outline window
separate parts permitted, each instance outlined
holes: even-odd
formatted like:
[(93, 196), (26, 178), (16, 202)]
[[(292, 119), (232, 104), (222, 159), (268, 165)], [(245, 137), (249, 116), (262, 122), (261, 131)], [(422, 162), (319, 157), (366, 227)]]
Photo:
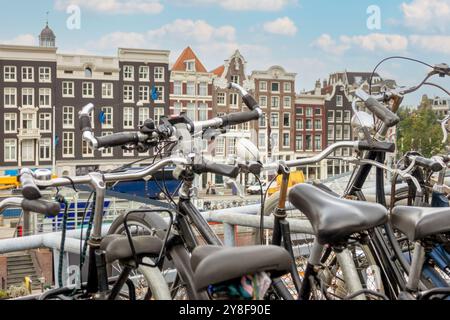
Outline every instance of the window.
[(279, 108), (280, 105), (279, 104), (280, 98), (278, 97), (272, 97), (271, 102), (271, 107), (274, 108)]
[(336, 106), (338, 107), (342, 107), (343, 105), (343, 96), (341, 95), (337, 95), (336, 98)]
[(188, 60), (190, 61), (185, 61), (186, 67), (186, 71), (193, 72), (195, 72), (196, 68), (195, 67), (195, 60)]
[(259, 127), (266, 127), (266, 115), (264, 112), (259, 119)]
[(43, 113), (39, 114), (39, 128), (41, 132), (51, 132), (51, 128), (52, 122), (51, 124), (52, 117), (51, 113)]
[(344, 125), (344, 140), (350, 140), (350, 135), (351, 137), (350, 132), (351, 134), (350, 126), (348, 125)]
[(28, 67), (22, 67), (22, 82), (33, 82), (34, 80), (34, 71), (33, 67)]
[(17, 140), (15, 139), (5, 139), (4, 142), (4, 161), (7, 162), (13, 162), (17, 161)]
[(306, 109), (306, 117), (312, 117), (313, 115), (313, 109), (309, 107), (307, 108)]
[(150, 87), (148, 86), (140, 86), (139, 89), (139, 101), (144, 102), (150, 102)]
[(344, 122), (349, 123), (351, 120), (351, 112), (347, 110), (345, 111), (344, 112)]
[(165, 76), (165, 72), (164, 67), (155, 67), (154, 72), (154, 77), (155, 81), (159, 82), (164, 81)]
[(277, 82), (272, 82), (271, 87), (271, 91), (274, 92), (280, 92), (280, 84)]
[(66, 106), (64, 107), (63, 108), (63, 128), (74, 128), (74, 107)]
[(226, 94), (222, 92), (219, 92), (217, 95), (217, 104), (220, 105), (226, 105)]
[(182, 82), (180, 81), (174, 81), (174, 95), (182, 95), (183, 93), (182, 86)]
[(265, 150), (266, 148), (267, 141), (266, 138), (266, 133), (264, 132), (259, 132), (258, 135), (258, 146), (260, 149), (261, 150)]
[(342, 111), (336, 111), (336, 122), (342, 122)]
[(202, 96), (207, 96), (208, 94), (208, 83), (204, 82), (201, 82), (199, 86), (199, 95)]
[(286, 127), (290, 127), (290, 113), (284, 113), (283, 116), (283, 126)]
[(303, 130), (303, 120), (301, 119), (297, 119), (296, 122), (296, 130)]
[(234, 138), (227, 138), (227, 155), (234, 155), (236, 152), (236, 139)]
[(72, 132), (63, 132), (63, 157), (73, 157), (74, 155), (74, 133)]
[(306, 121), (305, 126), (306, 130), (312, 130), (313, 128), (313, 124), (312, 119), (306, 119)]
[(284, 97), (283, 102), (283, 107), (286, 108), (291, 108), (291, 97)]
[(313, 148), (312, 136), (310, 135), (306, 135), (305, 138), (305, 147), (307, 151), (311, 151)]
[(290, 146), (290, 133), (283, 133), (283, 147), (285, 148), (289, 148)]
[(85, 157), (92, 157), (94, 154), (93, 150), (88, 142), (82, 140), (82, 156)]
[(7, 82), (12, 82), (17, 81), (17, 77), (16, 73), (17, 69), (15, 66), (4, 66), (4, 81)]
[(214, 141), (216, 141), (215, 146), (215, 154), (218, 155), (224, 155), (225, 149), (225, 141), (224, 137), (219, 137)]
[(297, 108), (296, 111), (297, 115), (298, 115), (302, 116), (303, 114), (303, 108)]
[(149, 67), (147, 66), (140, 66), (139, 69), (139, 80), (142, 81), (148, 81), (150, 80), (149, 75)]
[(134, 81), (134, 66), (124, 66), (123, 74), (124, 80), (133, 81)]
[(284, 82), (284, 92), (289, 93), (290, 93), (292, 89), (291, 88), (291, 83), (289, 82)]
[[(124, 102), (134, 102), (134, 86), (130, 85), (124, 85), (123, 90), (123, 96)], [(140, 100), (143, 101), (145, 100)]]
[(333, 140), (335, 139), (334, 132), (334, 125), (328, 125), (328, 140)]
[(4, 127), (5, 133), (16, 133), (17, 131), (17, 114), (13, 113), (5, 113), (4, 116)]
[(208, 105), (205, 103), (200, 103), (199, 105), (199, 109), (198, 113), (199, 113), (198, 119), (199, 121), (203, 121), (208, 120)]
[(265, 81), (260, 81), (259, 84), (259, 90), (262, 91), (267, 91), (267, 82)]
[(74, 97), (74, 82), (69, 82), (65, 81), (62, 83), (63, 97)]
[(321, 116), (322, 114), (322, 110), (320, 108), (316, 108), (314, 112), (315, 116)]
[(22, 91), (22, 107), (33, 107), (34, 105), (34, 89), (32, 88), (23, 88)]
[(102, 125), (103, 128), (113, 128), (113, 108), (111, 107), (102, 107), (101, 109), (104, 114), (104, 121)]
[(23, 113), (22, 116), (22, 129), (33, 129), (35, 128), (34, 124), (35, 122), (35, 118), (33, 113)]
[(277, 113), (271, 113), (271, 126), (274, 127), (279, 127), (279, 114)]
[(315, 120), (314, 121), (314, 126), (315, 130), (322, 130), (322, 120), (318, 119), (317, 119)]
[(296, 141), (295, 143), (297, 152), (298, 151), (302, 151), (303, 149), (303, 136), (301, 135), (297, 135), (296, 137)]
[(111, 83), (102, 83), (102, 98), (107, 99), (112, 99), (113, 97), (113, 84)]
[(267, 107), (267, 97), (265, 96), (260, 96), (259, 99), (259, 103), (260, 107)]
[(130, 107), (125, 107), (123, 110), (123, 128), (126, 129), (133, 129), (134, 127), (134, 108)]
[(321, 150), (322, 150), (322, 136), (320, 135), (315, 135), (314, 140), (314, 148), (316, 151)]
[(40, 160), (44, 161), (48, 161), (51, 160), (51, 139), (49, 138), (43, 138), (45, 139), (40, 139), (39, 144), (39, 154)]
[(148, 108), (143, 107), (139, 108), (139, 126), (142, 126), (146, 120), (150, 118), (150, 109)]
[(182, 103), (178, 102), (175, 102), (173, 108), (173, 115), (180, 115), (182, 111)]
[(277, 152), (279, 149), (279, 134), (277, 133), (272, 133), (271, 135), (272, 151)]
[(85, 67), (85, 78), (92, 78), (93, 73), (91, 68), (87, 67), (86, 69)]
[[(113, 156), (113, 149), (111, 148), (106, 148), (101, 151), (103, 157), (109, 157)], [(102, 132), (101, 136), (108, 136), (113, 134), (113, 132)]]
[(187, 106), (187, 114), (188, 118), (194, 121), (196, 121), (196, 111), (195, 104), (193, 103), (188, 103)]
[(158, 98), (154, 101), (156, 102), (160, 102), (160, 103), (165, 101), (164, 88), (164, 86), (156, 86), (155, 88), (158, 95)]
[(47, 108), (51, 107), (51, 89), (49, 88), (43, 88), (39, 89), (39, 107), (42, 108)]
[(232, 75), (231, 78), (231, 82), (237, 84), (239, 84), (239, 79), (240, 79), (238, 75)]
[(161, 122), (161, 118), (163, 117), (165, 113), (164, 108), (159, 107), (154, 109), (154, 120), (156, 124), (159, 124)]
[(195, 96), (196, 92), (195, 87), (195, 82), (191, 81), (190, 81), (188, 82), (187, 83), (187, 95), (190, 96)]
[(342, 140), (342, 125), (337, 125), (336, 128), (336, 140)]
[(4, 106), (7, 107), (17, 107), (17, 89), (15, 88), (5, 88), (4, 91)]
[(230, 107), (233, 108), (238, 108), (239, 102), (238, 95), (234, 93), (230, 94)]
[(335, 119), (335, 115), (334, 111), (328, 111), (327, 114), (328, 118), (328, 122), (330, 123), (334, 123)]
[(83, 82), (82, 89), (82, 96), (85, 98), (90, 98), (94, 97), (94, 83), (90, 82)]
[(128, 150), (124, 149), (123, 152), (123, 156), (128, 157), (133, 157), (134, 155), (134, 150)]

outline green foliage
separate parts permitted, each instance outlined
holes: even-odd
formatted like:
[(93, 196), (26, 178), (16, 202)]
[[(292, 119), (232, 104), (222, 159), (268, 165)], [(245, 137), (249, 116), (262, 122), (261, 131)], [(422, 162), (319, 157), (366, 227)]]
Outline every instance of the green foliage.
[(0, 290), (0, 299), (8, 299), (9, 297), (8, 292), (4, 290)]
[(430, 157), (444, 150), (444, 146), (442, 142), (443, 135), (436, 114), (429, 108), (422, 108), (413, 111), (406, 109), (400, 109), (398, 113), (401, 119), (400, 123), (397, 127), (397, 140), (398, 150), (402, 153), (409, 151), (417, 151), (421, 153), (426, 157)]

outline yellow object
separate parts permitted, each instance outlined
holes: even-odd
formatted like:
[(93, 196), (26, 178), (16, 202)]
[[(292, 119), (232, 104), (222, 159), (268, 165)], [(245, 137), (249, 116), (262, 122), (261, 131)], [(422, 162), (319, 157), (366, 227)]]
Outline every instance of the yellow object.
[(32, 291), (32, 281), (30, 277), (28, 276), (24, 278), (24, 283), (25, 287), (29, 292), (31, 295)]
[[(303, 172), (301, 171), (295, 171), (290, 173), (289, 181), (288, 184), (289, 189), (297, 184), (305, 182), (305, 178)], [(268, 189), (268, 194), (269, 196), (279, 191), (280, 189), (281, 184), (282, 180), (282, 176), (280, 175), (279, 175), (276, 180), (277, 184), (273, 186)]]
[(0, 177), (0, 190), (7, 190), (16, 188), (20, 185), (18, 181), (17, 182), (17, 177), (5, 176), (7, 177)]

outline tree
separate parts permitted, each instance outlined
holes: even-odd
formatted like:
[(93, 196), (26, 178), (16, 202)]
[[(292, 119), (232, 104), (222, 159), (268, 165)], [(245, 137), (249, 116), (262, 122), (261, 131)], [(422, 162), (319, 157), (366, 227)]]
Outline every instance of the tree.
[(401, 108), (398, 113), (401, 120), (397, 128), (397, 142), (398, 150), (403, 154), (408, 151), (418, 151), (426, 157), (430, 157), (445, 150), (442, 141), (443, 136), (441, 128), (436, 115), (430, 108), (422, 108), (413, 111), (403, 108)]

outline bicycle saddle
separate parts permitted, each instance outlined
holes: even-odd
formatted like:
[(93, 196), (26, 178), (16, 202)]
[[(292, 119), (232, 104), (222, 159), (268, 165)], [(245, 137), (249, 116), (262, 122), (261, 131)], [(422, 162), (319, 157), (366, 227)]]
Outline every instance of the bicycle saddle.
[(194, 281), (197, 291), (205, 290), (210, 285), (217, 284), (244, 276), (262, 272), (270, 272), (273, 277), (279, 277), (289, 272), (292, 263), (292, 259), (287, 251), (283, 248), (276, 246), (261, 246), (230, 247), (210, 246), (198, 246), (193, 252), (191, 259), (191, 266), (194, 272)]
[(384, 224), (388, 220), (387, 209), (380, 205), (366, 202), (350, 200), (338, 198), (320, 189), (309, 184), (299, 184), (291, 189), (289, 196), (289, 201), (309, 219), (318, 241), (321, 245), (328, 244), (338, 244), (346, 240), (350, 235)]
[[(113, 234), (105, 237), (101, 242), (100, 249), (106, 251), (106, 260), (108, 264), (117, 260), (125, 260), (134, 259), (133, 255), (128, 238), (124, 235)], [(153, 236), (133, 236), (133, 244), (135, 249), (136, 255), (140, 258), (147, 256), (158, 256), (160, 252), (163, 245), (162, 240)]]
[(399, 206), (392, 209), (391, 220), (393, 226), (408, 236), (409, 240), (414, 241), (424, 238), (428, 236), (441, 233), (450, 232), (450, 208), (446, 207), (421, 207)]

